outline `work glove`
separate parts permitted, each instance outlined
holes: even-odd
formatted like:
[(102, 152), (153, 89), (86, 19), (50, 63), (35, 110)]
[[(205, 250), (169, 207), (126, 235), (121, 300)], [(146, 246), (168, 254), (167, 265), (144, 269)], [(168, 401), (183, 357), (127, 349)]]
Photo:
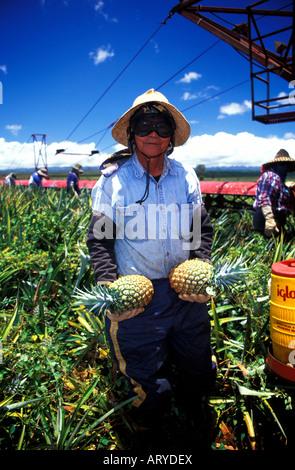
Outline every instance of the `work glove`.
[(197, 294), (179, 294), (178, 298), (179, 297), (182, 300), (191, 302), (204, 303), (210, 300), (211, 299), (211, 295)]
[(267, 205), (263, 206), (262, 207), (262, 212), (265, 219), (265, 228), (264, 230), (265, 236), (269, 238), (275, 232), (279, 232), (273, 214), (271, 206)]
[(116, 311), (112, 313), (108, 310), (106, 310), (106, 315), (111, 321), (116, 322), (120, 322), (127, 319), (130, 319), (136, 316), (144, 311), (144, 308), (136, 308), (138, 309), (134, 309), (122, 312)]
[[(107, 309), (106, 311), (106, 315), (110, 320), (114, 322), (118, 322), (135, 317), (136, 316), (144, 311), (144, 308), (139, 308), (135, 309), (129, 310), (123, 312), (115, 311), (111, 313), (111, 311)], [(112, 283), (109, 281), (100, 281), (96, 284), (106, 286), (108, 286)]]

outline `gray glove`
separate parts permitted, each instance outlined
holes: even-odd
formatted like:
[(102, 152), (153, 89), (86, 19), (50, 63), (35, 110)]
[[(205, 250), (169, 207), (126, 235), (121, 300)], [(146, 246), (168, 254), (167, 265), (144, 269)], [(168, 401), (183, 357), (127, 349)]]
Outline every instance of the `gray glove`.
[(265, 228), (264, 232), (266, 237), (271, 237), (271, 236), (275, 231), (277, 232), (279, 231), (276, 224), (271, 206), (267, 205), (263, 206), (262, 207), (262, 212), (265, 219)]

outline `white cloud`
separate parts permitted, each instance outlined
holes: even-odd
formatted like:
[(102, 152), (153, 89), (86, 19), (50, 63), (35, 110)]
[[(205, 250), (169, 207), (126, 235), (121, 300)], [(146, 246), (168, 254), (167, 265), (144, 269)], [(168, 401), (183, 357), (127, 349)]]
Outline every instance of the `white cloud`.
[(186, 101), (195, 99), (200, 95), (192, 93), (188, 92), (185, 92), (182, 97), (182, 99)]
[[(284, 148), (289, 152), (290, 156), (295, 158), (295, 136), (285, 139), (272, 136), (265, 138), (246, 132), (231, 134), (224, 132), (220, 132), (213, 135), (206, 134), (198, 136), (192, 136), (184, 146), (176, 147), (171, 157), (181, 161), (185, 164), (194, 167), (199, 164), (203, 164), (207, 167), (218, 166), (254, 166), (259, 168), (263, 163), (273, 158), (279, 149)], [(96, 169), (107, 157), (108, 153), (102, 153), (89, 156), (90, 152), (95, 149), (95, 143), (81, 144), (67, 141), (65, 142), (54, 142), (47, 146), (47, 160), (49, 171), (51, 167), (60, 166), (71, 166), (76, 163), (80, 162), (84, 168), (90, 167)], [(11, 169), (21, 172), (21, 168), (34, 168), (34, 150), (33, 143), (8, 142), (0, 137), (0, 171)], [(113, 149), (109, 149), (109, 154), (123, 148), (121, 145), (114, 143)], [(66, 149), (64, 153), (56, 154), (56, 150), (61, 148)], [(72, 154), (83, 154), (81, 155), (70, 155)]]
[(5, 74), (7, 74), (7, 66), (5, 65), (1, 65), (0, 67), (0, 71), (1, 71)]
[(115, 17), (111, 18), (110, 18), (108, 14), (103, 11), (104, 6), (104, 2), (103, 1), (99, 1), (95, 4), (94, 8), (96, 12), (97, 11), (106, 21), (112, 22), (116, 22), (115, 23), (118, 21)]
[(295, 137), (287, 140), (273, 136), (267, 138), (259, 137), (247, 132), (235, 134), (229, 134), (224, 132), (220, 132), (213, 135), (192, 136), (183, 147), (177, 147), (172, 154), (176, 159), (194, 167), (198, 164), (203, 164), (207, 167), (214, 166), (236, 166), (240, 165), (247, 166), (256, 166), (260, 168), (261, 164), (273, 158), (279, 149), (284, 148), (288, 151), (291, 156), (295, 155)]
[[(95, 143), (83, 144), (78, 144), (74, 142), (65, 141), (63, 142), (54, 142), (47, 146), (46, 150), (47, 156), (47, 161), (49, 172), (51, 167), (71, 166), (79, 162), (83, 167), (87, 168), (88, 166), (95, 169), (109, 156), (105, 153), (94, 154), (92, 157), (90, 152), (95, 149)], [(3, 171), (10, 169), (21, 171), (22, 168), (34, 168), (34, 146), (33, 142), (22, 143), (17, 141), (7, 142), (4, 138), (0, 138), (0, 170)], [(56, 154), (56, 149), (65, 149), (65, 153)]]
[(194, 72), (188, 72), (190, 73), (185, 73), (184, 77), (177, 81), (176, 83), (184, 83), (188, 84), (192, 82), (194, 80), (196, 80), (202, 77), (202, 75), (198, 73)]
[(285, 133), (284, 138), (287, 139), (295, 139), (295, 133), (289, 132), (287, 133)]
[(22, 129), (22, 125), (18, 125), (14, 124), (12, 125), (6, 125), (5, 128), (6, 129), (10, 131), (13, 135), (17, 136), (18, 132)]
[(224, 115), (228, 115), (230, 116), (243, 114), (248, 111), (251, 110), (251, 103), (249, 100), (245, 100), (242, 104), (234, 102), (224, 105), (220, 107), (220, 111), (221, 115), (218, 116), (219, 119), (224, 117)]
[(159, 46), (157, 42), (152, 39), (151, 42), (151, 43), (153, 46), (156, 53), (157, 55), (160, 51)]
[(103, 62), (109, 58), (113, 57), (115, 55), (113, 51), (112, 52), (111, 47), (109, 44), (107, 47), (103, 46), (99, 48), (94, 52), (90, 52), (89, 55), (94, 60), (94, 64), (97, 65)]
[(283, 92), (281, 92), (278, 94), (278, 98), (284, 98), (286, 99), (278, 99), (277, 102), (277, 103), (285, 105), (285, 104), (289, 104), (288, 101), (287, 97), (288, 97), (287, 93)]

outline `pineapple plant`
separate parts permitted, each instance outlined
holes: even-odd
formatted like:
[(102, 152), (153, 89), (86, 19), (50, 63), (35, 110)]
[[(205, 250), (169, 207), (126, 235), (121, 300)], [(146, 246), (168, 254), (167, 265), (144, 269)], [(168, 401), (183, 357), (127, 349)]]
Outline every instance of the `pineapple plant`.
[(235, 261), (229, 262), (228, 261), (224, 262), (220, 261), (214, 265), (212, 265), (205, 261), (195, 258), (197, 259), (190, 259), (178, 264), (172, 268), (169, 274), (169, 279), (171, 287), (179, 294), (205, 294), (214, 295), (217, 289), (225, 290), (244, 280), (245, 276), (249, 271), (249, 269), (245, 267), (241, 258)]
[(82, 291), (78, 289), (75, 291), (79, 294), (75, 296), (77, 300), (75, 305), (82, 305), (91, 311), (97, 314), (104, 313), (107, 309), (112, 313), (115, 311), (123, 312), (129, 310), (144, 307), (152, 300), (154, 291), (152, 282), (144, 276), (140, 275), (127, 275), (119, 278), (109, 285), (96, 285), (90, 290)]

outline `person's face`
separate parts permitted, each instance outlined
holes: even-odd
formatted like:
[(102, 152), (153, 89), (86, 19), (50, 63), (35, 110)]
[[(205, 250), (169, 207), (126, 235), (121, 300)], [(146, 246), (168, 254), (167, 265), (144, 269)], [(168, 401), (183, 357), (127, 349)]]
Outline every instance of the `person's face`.
[(141, 137), (136, 135), (134, 136), (137, 149), (143, 154), (151, 157), (165, 153), (168, 147), (170, 141), (170, 137), (164, 138), (161, 137), (154, 131), (146, 136)]
[(164, 153), (166, 151), (173, 133), (173, 129), (169, 121), (160, 115), (154, 115), (152, 116), (143, 116), (136, 120), (134, 124), (134, 136), (137, 149), (144, 154), (151, 157), (157, 155)]
[(278, 163), (276, 163), (274, 167), (274, 171), (278, 174), (283, 181), (285, 181), (286, 177), (287, 177), (288, 169), (287, 165), (282, 164)]

